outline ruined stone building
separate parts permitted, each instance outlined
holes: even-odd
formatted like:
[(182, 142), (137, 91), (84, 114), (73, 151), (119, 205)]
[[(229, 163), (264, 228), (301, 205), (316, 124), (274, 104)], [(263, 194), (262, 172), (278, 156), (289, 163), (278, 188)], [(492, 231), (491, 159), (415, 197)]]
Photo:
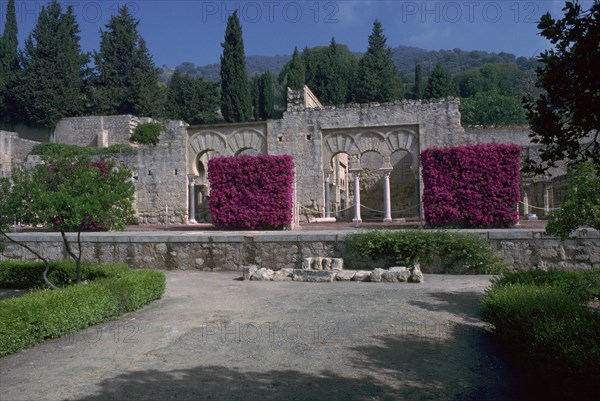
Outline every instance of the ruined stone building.
[[(419, 152), (429, 148), (485, 143), (529, 145), (528, 131), (523, 128), (466, 130), (461, 126), (458, 98), (430, 100), (405, 100), (388, 103), (353, 104), (323, 107), (307, 87), (302, 90), (288, 92), (288, 106), (281, 119), (256, 122), (190, 126), (180, 121), (169, 121), (156, 146), (140, 145), (137, 153), (118, 155), (118, 159), (132, 170), (136, 190), (136, 208), (140, 224), (165, 223), (165, 215), (172, 224), (208, 220), (207, 203), (210, 187), (207, 177), (208, 161), (211, 157), (265, 154), (275, 155), (288, 154), (293, 156), (296, 169), (295, 194), (296, 201), (295, 220), (318, 216), (342, 219), (379, 219), (417, 218), (422, 214)], [(127, 115), (65, 118), (58, 123), (51, 138), (53, 142), (86, 146), (103, 147), (118, 143), (129, 143), (129, 138), (136, 125), (150, 120)], [(521, 215), (535, 213), (540, 216), (559, 203), (565, 181), (544, 179), (523, 182), (522, 198), (528, 206), (527, 211), (521, 206)], [(0, 131), (0, 174), (6, 174), (15, 166), (22, 165), (36, 142), (22, 139), (15, 133)], [(357, 198), (362, 207), (358, 216), (353, 206)]]

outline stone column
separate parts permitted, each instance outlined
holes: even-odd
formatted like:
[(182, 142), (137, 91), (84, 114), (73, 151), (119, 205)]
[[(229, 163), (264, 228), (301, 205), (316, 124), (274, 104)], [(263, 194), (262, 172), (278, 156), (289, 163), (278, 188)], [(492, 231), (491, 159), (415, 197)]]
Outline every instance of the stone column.
[(523, 206), (524, 210), (523, 214), (525, 218), (526, 217), (529, 215), (529, 208), (528, 193), (528, 189), (529, 185), (524, 185), (523, 190)]
[(325, 177), (325, 218), (330, 218), (331, 216), (331, 203), (330, 186), (331, 174), (334, 170), (327, 169), (324, 171)]
[(391, 211), (391, 202), (390, 181), (390, 177), (392, 170), (393, 172), (393, 167), (391, 166), (389, 157), (384, 157), (383, 167), (379, 169), (384, 173), (384, 195), (383, 193), (384, 201), (384, 215), (383, 222), (392, 222)]
[(197, 223), (195, 219), (195, 201), (196, 203), (195, 194), (195, 182), (197, 178), (195, 175), (188, 175), (189, 181), (189, 213), (188, 224), (195, 224)]
[(362, 222), (361, 216), (360, 203), (360, 171), (355, 171), (353, 172), (354, 178), (354, 198), (355, 212), (353, 220), (354, 222), (358, 223)]
[(544, 210), (546, 217), (550, 211), (550, 185), (545, 183), (544, 186), (543, 200), (544, 202)]

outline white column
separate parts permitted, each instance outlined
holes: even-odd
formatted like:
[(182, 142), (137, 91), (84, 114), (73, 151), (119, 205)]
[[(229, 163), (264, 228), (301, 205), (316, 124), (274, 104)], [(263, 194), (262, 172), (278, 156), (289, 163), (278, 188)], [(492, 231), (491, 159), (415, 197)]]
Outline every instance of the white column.
[(196, 177), (190, 174), (189, 179), (189, 214), (188, 223), (191, 224), (195, 224), (197, 223), (195, 219), (195, 202), (196, 204), (195, 195), (195, 183)]
[(529, 214), (529, 205), (527, 189), (529, 187), (525, 186), (523, 190), (524, 217), (525, 217), (526, 219)]
[(549, 185), (545, 184), (544, 184), (544, 192), (543, 197), (544, 205), (544, 209), (546, 216), (550, 211), (550, 202)]
[(382, 169), (384, 173), (384, 215), (383, 222), (392, 222), (391, 211), (391, 203), (390, 182), (390, 178), (391, 170), (386, 170)]
[(331, 216), (331, 205), (330, 186), (330, 181), (331, 177), (329, 173), (327, 171), (325, 174), (325, 218), (330, 218)]
[(353, 171), (354, 177), (354, 196), (355, 212), (353, 221), (357, 223), (362, 222), (361, 216), (360, 203), (360, 173), (363, 169), (359, 170)]

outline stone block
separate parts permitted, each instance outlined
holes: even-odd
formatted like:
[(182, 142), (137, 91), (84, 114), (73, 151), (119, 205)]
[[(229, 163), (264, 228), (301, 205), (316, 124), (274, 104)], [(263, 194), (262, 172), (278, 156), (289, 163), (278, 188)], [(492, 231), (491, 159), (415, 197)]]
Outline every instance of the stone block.
[(252, 275), (252, 280), (257, 281), (270, 281), (272, 280), (274, 275), (274, 271), (269, 269), (263, 268), (262, 268), (258, 270)]
[(354, 277), (356, 272), (347, 270), (345, 271), (337, 271), (335, 278), (336, 281), (351, 281)]
[(289, 268), (285, 268), (278, 271), (275, 271), (273, 275), (272, 281), (291, 281), (293, 278), (293, 269)]
[(422, 271), (421, 273), (420, 265), (417, 263), (412, 266), (410, 270), (410, 275), (408, 279), (408, 282), (417, 283), (423, 283), (424, 281), (424, 277)]
[(371, 282), (381, 282), (383, 273), (387, 271), (385, 270), (380, 268), (376, 268), (371, 272), (370, 279)]
[(369, 271), (356, 271), (353, 278), (352, 277), (352, 281), (369, 281), (371, 277), (371, 272)]
[(293, 281), (314, 282), (332, 282), (334, 278), (334, 273), (330, 271), (316, 270), (293, 269)]
[(323, 258), (321, 257), (314, 257), (312, 261), (311, 268), (313, 270), (323, 270), (322, 261), (323, 263)]
[(331, 269), (331, 270), (336, 271), (342, 271), (343, 269), (343, 259), (341, 258), (332, 258)]
[(243, 266), (243, 279), (246, 280), (250, 280), (253, 278), (252, 277), (258, 269), (259, 268), (255, 265), (251, 265), (247, 266)]
[(304, 258), (302, 262), (302, 269), (304, 270), (308, 270), (312, 268), (313, 257), (308, 257), (306, 258)]
[(322, 269), (327, 271), (331, 271), (332, 259), (333, 258), (323, 258), (322, 261)]

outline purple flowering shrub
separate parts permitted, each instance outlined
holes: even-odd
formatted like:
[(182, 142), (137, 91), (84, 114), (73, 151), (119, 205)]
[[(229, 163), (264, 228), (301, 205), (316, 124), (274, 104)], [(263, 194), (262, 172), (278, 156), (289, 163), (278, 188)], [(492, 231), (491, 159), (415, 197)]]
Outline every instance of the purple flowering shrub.
[(508, 227), (518, 221), (517, 205), (520, 199), (520, 161), (521, 147), (514, 145), (488, 144), (438, 149), (432, 148), (421, 153), (421, 161), (424, 187), (423, 200), (425, 219), (429, 226), (445, 226), (449, 225), (465, 227)]
[(274, 156), (261, 155), (257, 156), (221, 157), (211, 159), (208, 164), (208, 179), (211, 185), (211, 189), (209, 205), (213, 223), (217, 227), (225, 227), (249, 229), (264, 228), (278, 228), (290, 224), (292, 219), (294, 166), (292, 157), (288, 155)]

